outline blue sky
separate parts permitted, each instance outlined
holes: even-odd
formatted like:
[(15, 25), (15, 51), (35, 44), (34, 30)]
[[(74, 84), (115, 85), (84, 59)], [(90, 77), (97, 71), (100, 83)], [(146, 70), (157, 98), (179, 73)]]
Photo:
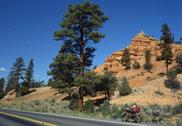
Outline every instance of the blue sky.
[[(54, 57), (56, 56), (61, 45), (61, 42), (53, 41), (53, 32), (58, 29), (59, 29), (58, 25), (60, 21), (62, 21), (63, 14), (65, 13), (69, 4), (74, 4), (82, 1), (80, 0), (0, 0), (0, 69), (0, 77), (6, 77), (8, 74), (16, 58), (20, 56), (24, 58), (26, 65), (27, 65), (30, 59), (33, 58), (35, 66), (34, 70), (35, 72), (35, 80), (43, 80), (47, 81), (49, 77), (47, 75), (48, 67)], [(92, 2), (99, 4), (109, 19), (104, 25), (101, 31), (105, 33), (106, 37), (98, 44), (96, 46), (97, 50), (95, 53), (95, 57), (93, 63), (94, 65), (98, 65), (103, 63), (106, 56), (110, 55), (113, 52), (125, 47), (130, 44), (132, 38), (143, 29), (145, 33), (160, 38), (160, 32), (161, 26), (164, 22), (168, 23), (177, 41), (182, 35), (182, 0), (92, 0)]]

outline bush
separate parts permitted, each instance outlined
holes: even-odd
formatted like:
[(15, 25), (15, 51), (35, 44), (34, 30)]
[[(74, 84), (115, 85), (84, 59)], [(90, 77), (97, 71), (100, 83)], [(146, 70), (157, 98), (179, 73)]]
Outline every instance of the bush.
[(177, 53), (175, 60), (176, 58), (176, 63), (180, 66), (182, 67), (182, 53), (178, 54)]
[(132, 93), (132, 90), (130, 86), (129, 87), (129, 82), (128, 82), (126, 77), (123, 77), (122, 82), (121, 80), (121, 84), (119, 88), (120, 95), (128, 95)]
[(165, 80), (165, 85), (167, 88), (176, 89), (180, 89), (180, 85), (181, 85), (179, 81), (177, 80)]
[(174, 69), (170, 69), (172, 70), (169, 70), (167, 74), (167, 78), (170, 80), (172, 80), (176, 79), (177, 73)]
[(177, 121), (176, 119), (176, 126), (182, 126), (182, 119), (178, 119)]
[(93, 113), (94, 111), (94, 105), (92, 101), (91, 100), (87, 100), (84, 105), (83, 107), (83, 111), (87, 112), (88, 113)]
[(182, 73), (182, 67), (178, 65), (176, 67), (175, 65), (175, 70), (177, 73), (178, 74)]
[(135, 61), (133, 65), (132, 64), (133, 69), (139, 69), (140, 67), (140, 63), (136, 61)]
[(114, 119), (121, 119), (123, 111), (123, 107), (119, 108), (117, 105), (113, 105), (111, 108), (111, 118)]
[(102, 112), (103, 117), (105, 117), (111, 114), (111, 110), (109, 101), (107, 100), (105, 101), (104, 102), (104, 103), (99, 106), (101, 107), (99, 107), (101, 114)]
[(163, 60), (162, 56), (157, 56), (156, 59), (156, 61), (160, 61)]
[(173, 68), (172, 70), (170, 70), (167, 74), (167, 76), (168, 80), (165, 80), (165, 86), (169, 88), (175, 89), (179, 89), (180, 87), (180, 82), (176, 79), (177, 73)]
[(150, 63), (145, 63), (143, 66), (145, 70), (150, 71), (152, 69), (153, 65)]
[(171, 112), (174, 114), (182, 113), (182, 103), (180, 103), (178, 104), (173, 107), (173, 111)]
[(79, 108), (78, 104), (79, 106), (78, 102), (78, 98), (76, 94), (73, 94), (73, 95), (70, 101), (69, 107), (71, 110), (75, 110)]

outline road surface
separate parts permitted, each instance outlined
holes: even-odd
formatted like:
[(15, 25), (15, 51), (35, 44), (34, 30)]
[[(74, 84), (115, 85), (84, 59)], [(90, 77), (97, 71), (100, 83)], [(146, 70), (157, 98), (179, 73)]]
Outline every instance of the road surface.
[(110, 121), (100, 120), (84, 118), (71, 116), (57, 115), (38, 113), (30, 112), (16, 111), (14, 110), (0, 109), (0, 126), (42, 126), (40, 125), (49, 126), (148, 126), (150, 125), (139, 124), (129, 123)]

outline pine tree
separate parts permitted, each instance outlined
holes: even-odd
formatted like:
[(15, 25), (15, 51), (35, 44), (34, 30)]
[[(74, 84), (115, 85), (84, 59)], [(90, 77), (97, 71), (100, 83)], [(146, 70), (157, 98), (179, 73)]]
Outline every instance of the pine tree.
[(6, 94), (10, 91), (14, 89), (14, 82), (13, 75), (12, 71), (11, 71), (8, 76), (7, 81), (7, 83), (5, 88), (5, 92)]
[(130, 69), (131, 63), (130, 54), (128, 49), (126, 47), (123, 52), (123, 55), (121, 60), (121, 64), (126, 67), (124, 68), (126, 69)]
[(20, 96), (21, 94), (21, 92), (20, 85), (21, 87), (20, 83), (22, 83), (24, 79), (23, 74), (24, 76), (25, 68), (24, 61), (22, 57), (18, 57), (16, 60), (16, 61), (13, 65), (12, 70), (10, 75), (12, 76), (10, 77), (12, 82), (13, 82), (14, 89), (16, 93), (16, 96)]
[[(104, 39), (104, 34), (98, 31), (102, 26), (103, 23), (108, 19), (104, 14), (103, 12), (97, 4), (95, 4), (89, 2), (85, 2), (78, 4), (69, 6), (68, 10), (64, 16), (63, 21), (60, 25), (61, 29), (55, 32), (54, 34), (55, 40), (61, 40), (65, 43), (65, 47), (72, 53), (78, 55), (79, 59), (80, 76), (84, 77), (84, 70), (92, 64), (92, 59), (94, 56), (93, 54), (95, 50), (95, 48), (90, 46), (91, 41), (95, 43), (99, 42), (103, 37)], [(83, 89), (81, 84), (79, 90), (80, 106), (81, 107), (83, 107)]]
[(52, 76), (51, 81), (49, 83), (52, 87), (61, 89), (64, 88), (68, 87), (69, 88), (73, 86), (74, 78), (79, 75), (79, 60), (77, 56), (78, 55), (73, 54), (69, 52), (66, 52), (66, 50), (64, 50), (64, 44), (59, 52), (59, 53), (54, 59), (53, 64), (52, 62), (49, 66), (50, 70), (48, 73), (48, 75)]
[(146, 50), (145, 53), (145, 60), (144, 69), (148, 70), (149, 71), (152, 69), (151, 58), (152, 55), (150, 50)]
[(33, 60), (32, 58), (29, 63), (27, 70), (26, 68), (25, 79), (23, 83), (23, 85), (22, 89), (23, 87), (22, 91), (23, 89), (23, 94), (27, 94), (29, 91), (29, 87), (30, 89), (32, 82), (33, 84), (33, 71), (34, 73), (33, 69), (34, 65)]
[(165, 22), (162, 26), (162, 31), (161, 29), (162, 34), (161, 37), (160, 41), (161, 39), (161, 45), (160, 43), (161, 49), (161, 55), (164, 60), (165, 60), (166, 68), (166, 74), (168, 71), (168, 65), (171, 64), (173, 55), (172, 52), (172, 43), (174, 43), (173, 35), (172, 34), (169, 27)]
[(5, 84), (5, 80), (6, 79), (2, 78), (0, 80), (0, 99), (2, 99), (4, 97), (5, 93), (4, 88)]

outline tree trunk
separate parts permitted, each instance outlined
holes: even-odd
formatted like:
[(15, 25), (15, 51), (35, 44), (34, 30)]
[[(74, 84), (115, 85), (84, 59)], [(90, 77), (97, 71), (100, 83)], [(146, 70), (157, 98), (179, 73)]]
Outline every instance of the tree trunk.
[(168, 73), (168, 60), (166, 60), (166, 73)]
[[(80, 48), (79, 63), (80, 61), (80, 77), (81, 75), (84, 79), (84, 48), (85, 44), (84, 46), (83, 32), (83, 28), (81, 28), (80, 31), (81, 35)], [(83, 88), (82, 83), (79, 88), (79, 94), (80, 106), (79, 107), (83, 108)]]

